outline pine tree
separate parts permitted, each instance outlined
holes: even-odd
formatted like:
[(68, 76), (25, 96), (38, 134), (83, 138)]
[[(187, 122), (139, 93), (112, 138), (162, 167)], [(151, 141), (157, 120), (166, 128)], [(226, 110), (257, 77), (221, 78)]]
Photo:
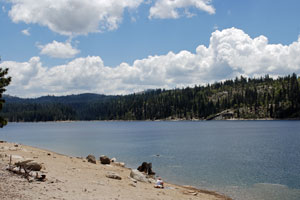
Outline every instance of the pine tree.
[[(2, 96), (3, 92), (5, 92), (6, 91), (5, 87), (8, 86), (11, 80), (11, 77), (4, 77), (7, 75), (8, 71), (8, 69), (4, 69), (0, 68), (0, 111), (2, 110), (3, 106), (3, 105), (5, 102), (5, 101)], [(1, 128), (7, 124), (7, 121), (1, 117), (0, 118), (0, 128)], [(0, 57), (0, 61), (1, 63), (1, 59)]]

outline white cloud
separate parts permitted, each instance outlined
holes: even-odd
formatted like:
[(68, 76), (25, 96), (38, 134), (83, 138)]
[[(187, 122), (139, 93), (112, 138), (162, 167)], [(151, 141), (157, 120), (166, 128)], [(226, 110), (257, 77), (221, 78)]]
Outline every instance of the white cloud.
[(58, 42), (54, 40), (53, 42), (45, 45), (38, 45), (38, 46), (41, 50), (40, 54), (45, 55), (47, 55), (54, 58), (72, 58), (72, 57), (81, 52), (77, 49), (72, 47), (72, 45), (68, 42), (64, 43)]
[(159, 18), (164, 19), (169, 18), (173, 18), (175, 19), (181, 17), (181, 15), (186, 15), (187, 17), (191, 17), (195, 14), (190, 13), (189, 8), (194, 7), (199, 10), (205, 11), (206, 12), (210, 14), (214, 14), (215, 13), (215, 9), (211, 4), (211, 0), (157, 0), (155, 4), (150, 9), (150, 13), (149, 18)]
[(154, 4), (150, 9), (149, 18), (178, 18), (182, 16), (193, 17), (195, 14), (190, 11), (190, 8), (194, 8), (211, 14), (215, 14), (215, 9), (211, 4), (212, 0), (158, 0), (154, 1), (148, 0), (89, 0), (91, 1), (75, 0), (6, 0), (12, 4), (9, 14), (10, 17), (14, 23), (23, 22), (27, 24), (37, 24), (48, 27), (51, 30), (57, 33), (70, 36), (83, 35), (90, 33), (117, 29), (123, 18), (123, 14), (126, 9), (131, 11), (138, 8), (143, 3), (149, 5)]
[(124, 9), (136, 9), (144, 0), (91, 0), (87, 1), (79, 0), (38, 0), (40, 1), (32, 0), (8, 0), (12, 5), (9, 15), (12, 20), (16, 23), (20, 22), (24, 22), (28, 24), (38, 24), (42, 26), (46, 26), (53, 31), (65, 35), (79, 35), (108, 30), (113, 30), (117, 28), (122, 20)]
[(2, 9), (3, 13), (6, 13), (6, 9), (5, 6), (2, 6)]
[(21, 31), (21, 33), (27, 36), (30, 36), (29, 28), (27, 29), (25, 29)]
[[(5, 68), (9, 68), (9, 76), (13, 77), (13, 81), (9, 87), (13, 94), (27, 95), (25, 91), (34, 91), (32, 85), (30, 84), (37, 81), (41, 75), (45, 73), (45, 69), (42, 65), (40, 61), (39, 57), (33, 57), (27, 62), (20, 63), (12, 61), (7, 61), (0, 64), (1, 67)], [(21, 90), (25, 90), (24, 92)]]
[(8, 94), (20, 96), (37, 96), (50, 94), (61, 95), (77, 93), (90, 92), (109, 94), (125, 94), (140, 91), (151, 88), (172, 88), (218, 81), (226, 79), (231, 79), (241, 75), (251, 77), (263, 76), (266, 74), (273, 76), (281, 76), (293, 73), (300, 74), (300, 38), (296, 41), (289, 45), (275, 44), (269, 44), (268, 39), (264, 36), (252, 38), (241, 30), (233, 28), (220, 31), (218, 30), (212, 33), (208, 47), (202, 45), (198, 46), (195, 53), (187, 51), (182, 51), (178, 53), (169, 52), (167, 55), (151, 56), (141, 60), (137, 60), (131, 65), (123, 63), (115, 67), (105, 66), (101, 58), (97, 56), (93, 57), (78, 58), (64, 65), (57, 66), (50, 68), (44, 66), (38, 57), (31, 58), (28, 62), (20, 63), (11, 61), (9, 62), (3, 62), (0, 66), (10, 68), (9, 73), (12, 78), (12, 82), (7, 91)]

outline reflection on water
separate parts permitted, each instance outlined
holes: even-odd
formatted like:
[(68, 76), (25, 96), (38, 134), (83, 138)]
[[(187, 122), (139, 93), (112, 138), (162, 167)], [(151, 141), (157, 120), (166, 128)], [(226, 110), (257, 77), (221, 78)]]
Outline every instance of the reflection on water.
[(296, 121), (225, 121), (187, 122), (84, 122), (62, 123), (12, 123), (0, 131), (0, 138), (4, 140), (21, 143), (48, 149), (70, 155), (77, 156), (85, 156), (92, 153), (97, 157), (103, 154), (125, 162), (128, 167), (135, 168), (145, 161), (153, 163), (153, 169), (167, 181), (219, 191), (237, 199), (246, 200), (270, 199), (275, 200), (299, 200), (300, 178), (300, 123)]

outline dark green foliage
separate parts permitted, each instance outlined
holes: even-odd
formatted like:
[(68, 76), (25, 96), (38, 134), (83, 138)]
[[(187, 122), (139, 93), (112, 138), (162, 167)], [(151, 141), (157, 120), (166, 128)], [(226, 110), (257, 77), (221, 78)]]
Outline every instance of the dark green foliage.
[(7, 103), (2, 113), (9, 121), (43, 121), (66, 120), (147, 120), (170, 119), (204, 119), (211, 118), (218, 113), (227, 110), (236, 118), (251, 119), (276, 118), (274, 119), (300, 118), (300, 97), (299, 80), (295, 74), (274, 80), (267, 75), (258, 79), (254, 79), (242, 77), (205, 86), (196, 86), (192, 88), (189, 87), (181, 89), (165, 90), (159, 89), (146, 91), (142, 93), (134, 94), (123, 96), (109, 96), (90, 94), (74, 95), (62, 97), (55, 97), (51, 96), (34, 99), (23, 99), (12, 97), (6, 97)]
[[(5, 87), (8, 86), (11, 80), (11, 78), (9, 77), (4, 77), (7, 75), (8, 71), (8, 69), (4, 69), (0, 68), (0, 111), (2, 110), (3, 106), (4, 102), (5, 104), (5, 100), (4, 100), (2, 95), (5, 90), (6, 92)], [(4, 118), (0, 117), (0, 128), (1, 128), (7, 124), (7, 122)]]

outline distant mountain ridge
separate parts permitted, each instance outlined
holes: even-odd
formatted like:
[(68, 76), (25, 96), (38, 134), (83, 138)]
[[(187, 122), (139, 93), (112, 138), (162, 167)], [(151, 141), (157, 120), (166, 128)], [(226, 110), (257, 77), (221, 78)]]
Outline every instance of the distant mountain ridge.
[(86, 102), (93, 101), (105, 98), (110, 98), (110, 96), (98, 94), (90, 93), (82, 93), (84, 94), (79, 94), (75, 95), (75, 94), (63, 96), (53, 96), (47, 95), (49, 96), (43, 96), (35, 98), (23, 98), (7, 95), (3, 95), (4, 99), (8, 102), (12, 103), (17, 102), (25, 102), (44, 103), (48, 103), (52, 102), (61, 103), (82, 102)]
[(274, 80), (267, 75), (264, 77), (254, 79), (242, 77), (232, 80), (199, 86), (168, 90), (160, 89), (146, 91), (122, 96), (118, 95), (112, 96), (88, 93), (75, 95), (59, 96), (45, 96), (37, 98), (23, 98), (8, 96), (3, 96), (6, 101), (0, 114), (10, 121), (50, 121), (73, 120), (176, 120), (181, 119), (186, 120), (199, 119), (199, 120), (226, 119), (300, 119), (300, 80), (295, 73), (285, 77), (280, 77)]

